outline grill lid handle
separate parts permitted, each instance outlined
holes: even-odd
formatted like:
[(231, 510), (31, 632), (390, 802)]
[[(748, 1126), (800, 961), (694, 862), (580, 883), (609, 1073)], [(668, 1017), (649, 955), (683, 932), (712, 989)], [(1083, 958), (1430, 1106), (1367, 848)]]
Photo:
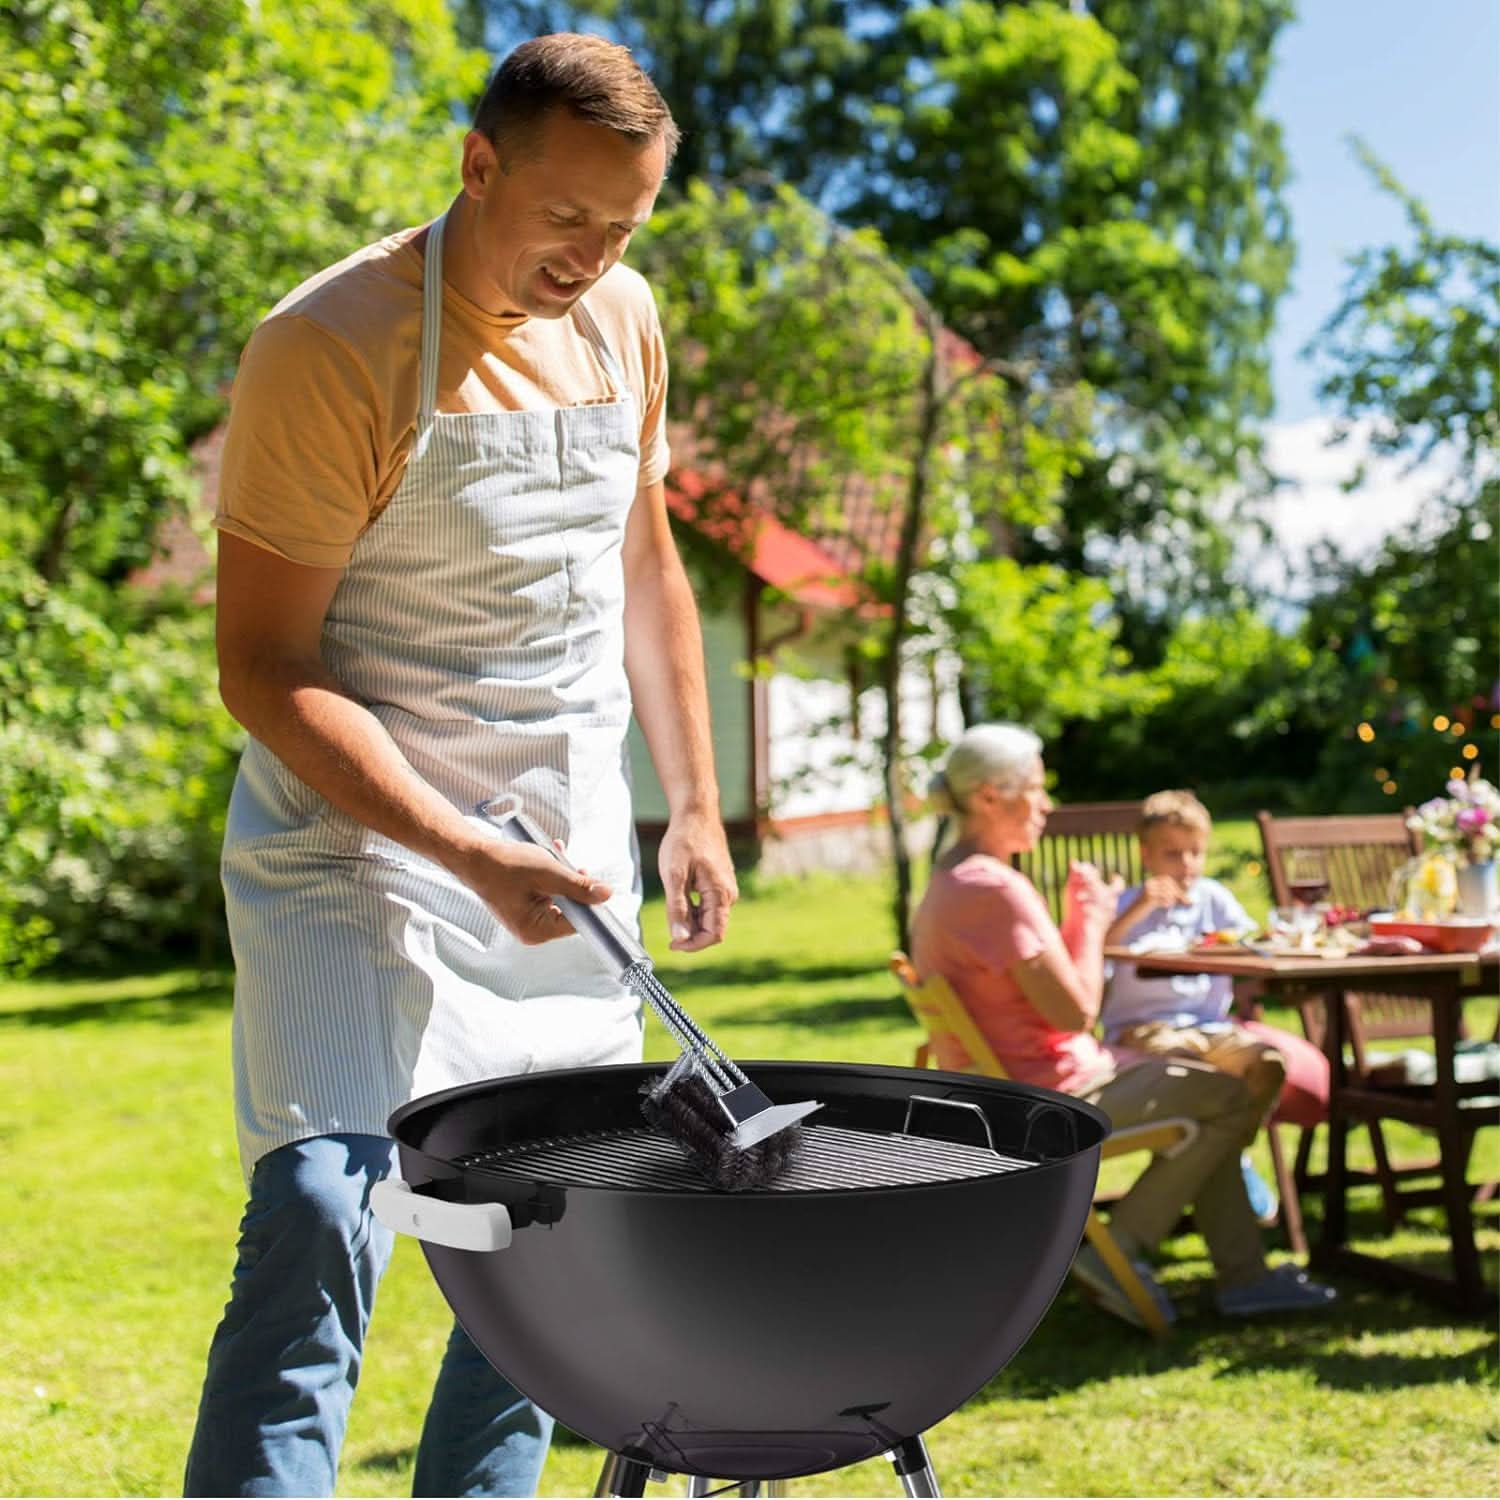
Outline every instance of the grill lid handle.
[(485, 1252), (503, 1249), (511, 1244), (513, 1223), (504, 1204), (494, 1202), (474, 1204), (449, 1202), (417, 1193), (404, 1181), (388, 1177), (373, 1185), (369, 1202), (376, 1217), (387, 1229), (449, 1248)]

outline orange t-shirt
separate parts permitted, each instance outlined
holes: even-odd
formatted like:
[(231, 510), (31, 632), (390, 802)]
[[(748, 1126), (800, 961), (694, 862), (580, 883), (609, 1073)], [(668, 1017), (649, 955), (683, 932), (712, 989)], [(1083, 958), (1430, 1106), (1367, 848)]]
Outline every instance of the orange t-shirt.
[[(346, 565), (358, 538), (377, 518), (399, 487), (414, 434), (419, 399), (423, 258), (414, 242), (421, 225), (371, 244), (308, 280), (283, 299), (254, 331), (242, 355), (233, 391), (222, 461), (215, 526), (297, 563), (328, 568)], [(592, 343), (571, 316), (556, 320), (487, 312), (444, 283), (437, 403), (440, 412), (474, 412), (565, 407), (610, 400), (617, 394)], [(640, 485), (661, 481), (670, 463), (664, 423), (668, 362), (651, 290), (639, 274), (618, 263), (587, 294), (586, 304), (624, 375), (640, 415)]]

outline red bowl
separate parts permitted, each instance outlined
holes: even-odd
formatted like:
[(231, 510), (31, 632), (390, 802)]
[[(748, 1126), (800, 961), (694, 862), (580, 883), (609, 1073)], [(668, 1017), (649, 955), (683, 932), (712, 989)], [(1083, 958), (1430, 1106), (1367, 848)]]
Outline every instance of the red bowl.
[(1372, 936), (1404, 936), (1414, 938), (1426, 947), (1442, 953), (1477, 952), (1485, 947), (1495, 929), (1495, 922), (1486, 918), (1453, 918), (1435, 922), (1423, 922), (1392, 919), (1371, 919), (1370, 926)]

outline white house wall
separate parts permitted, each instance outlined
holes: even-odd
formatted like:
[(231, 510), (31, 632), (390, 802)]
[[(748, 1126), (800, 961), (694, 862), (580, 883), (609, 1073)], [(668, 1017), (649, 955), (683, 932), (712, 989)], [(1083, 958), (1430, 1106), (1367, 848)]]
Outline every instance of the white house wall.
[[(884, 730), (884, 702), (877, 688), (860, 693), (858, 737), (850, 725), (850, 687), (842, 672), (839, 637), (824, 627), (784, 646), (777, 659), (796, 664), (798, 671), (774, 671), (765, 684), (769, 798), (768, 816), (783, 832), (763, 849), (762, 864), (769, 871), (794, 871), (821, 867), (865, 868), (880, 862), (889, 848), (883, 821), (866, 828), (818, 825), (831, 816), (865, 813), (885, 803), (879, 767), (879, 743)], [(726, 821), (753, 819), (751, 764), (754, 748), (746, 667), (749, 645), (745, 622), (738, 612), (705, 613), (702, 620), (714, 746)], [(903, 738), (909, 752), (920, 750), (935, 736), (949, 742), (963, 730), (956, 659), (946, 653), (938, 660), (936, 699), (931, 666), (925, 658), (915, 661), (902, 673)], [(628, 746), (637, 821), (666, 822), (668, 806), (638, 726), (632, 723)], [(770, 609), (762, 619), (762, 635), (774, 640), (788, 621)], [(914, 846), (931, 836), (920, 821), (913, 829)]]
[[(856, 740), (850, 721), (850, 691), (848, 682), (776, 673), (768, 684), (769, 756), (772, 819), (776, 822), (871, 809), (885, 801), (879, 763), (879, 743), (885, 729), (884, 695), (872, 687), (861, 693), (859, 707), (860, 734)], [(937, 694), (926, 661), (910, 664), (902, 673), (900, 687), (903, 710), (903, 745), (909, 753), (920, 750), (934, 735), (949, 741), (963, 730), (956, 661), (939, 658)]]

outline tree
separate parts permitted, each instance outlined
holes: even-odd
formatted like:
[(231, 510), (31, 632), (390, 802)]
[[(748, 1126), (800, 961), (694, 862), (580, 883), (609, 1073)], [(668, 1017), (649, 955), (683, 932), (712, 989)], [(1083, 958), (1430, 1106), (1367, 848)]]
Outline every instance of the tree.
[(116, 580), (150, 556), (164, 511), (184, 506), (192, 490), (185, 459), (190, 442), (219, 419), (239, 349), (277, 294), (372, 236), (441, 208), (440, 167), (451, 155), (452, 102), (479, 87), (484, 60), (457, 47), (441, 0), (266, 0), (253, 11), (229, 0), (153, 0), (146, 15), (126, 0), (17, 0), (0, 18), (0, 135), (7, 155), (0, 181), (0, 383), (8, 397), (0, 429), (0, 479), (7, 491), (5, 537), (51, 582), (72, 570)]
[[(1265, 345), (1292, 260), (1280, 133), (1261, 105), (1275, 37), (1292, 16), (1291, 0), (1019, 0), (1015, 3), (795, 0), (732, 7), (691, 0), (596, 0), (596, 4), (488, 5), (495, 42), (509, 42), (530, 25), (601, 28), (632, 46), (660, 83), (686, 133), (674, 180), (770, 171), (851, 227), (873, 226), (943, 319), (988, 357), (1036, 367), (1038, 382), (1094, 390), (1094, 448), (1069, 475), (1061, 509), (1047, 530), (997, 535), (991, 547), (1111, 580), (1124, 644), (1155, 659), (1172, 615), (1187, 601), (1208, 608), (1224, 595), (1233, 530), (1262, 488), (1255, 431), (1271, 404)], [(1145, 551), (1156, 561), (1148, 587), (1131, 565)], [(1226, 486), (1243, 496), (1236, 511), (1216, 502)]]
[[(1020, 538), (1019, 556), (1111, 578), (1126, 643), (1136, 655), (1158, 651), (1168, 619), (1187, 601), (1207, 608), (1222, 591), (1230, 550), (1214, 501), (1228, 483), (1251, 480), (1257, 463), (1256, 425), (1270, 407), (1264, 346), (1290, 261), (1278, 132), (1258, 107), (1273, 41), (1288, 5), (1094, 4), (1085, 13), (1046, 3), (998, 7), (959, 1), (907, 11), (903, 24), (915, 59), (888, 119), (868, 188), (850, 211), (881, 228), (897, 255), (913, 264), (941, 312), (985, 353), (1031, 361), (1058, 383), (1086, 382), (1096, 394), (1094, 449), (1068, 481), (1057, 525)], [(1151, 587), (1142, 593), (1122, 563), (1144, 549), (1156, 560)]]
[[(1500, 413), (1495, 400), (1500, 357), (1500, 248), (1486, 240), (1443, 233), (1425, 208), (1361, 142), (1354, 149), (1376, 182), (1402, 205), (1409, 242), (1368, 247), (1351, 257), (1342, 301), (1305, 352), (1324, 366), (1320, 392), (1339, 414), (1334, 443), (1362, 434), (1373, 452), (1396, 455), (1439, 475), (1421, 513), (1364, 562), (1329, 547), (1315, 569), (1322, 583), (1309, 602), (1305, 638), (1343, 668), (1339, 697), (1323, 704), (1329, 743), (1321, 780), (1361, 806), (1432, 794), (1451, 773), (1495, 758), (1500, 694), (1500, 583), (1494, 536), (1500, 516)], [(1357, 493), (1364, 474), (1357, 470), (1348, 486)]]
[(218, 930), (217, 854), (224, 799), (241, 736), (217, 703), (210, 614), (188, 595), (141, 597), (124, 583), (154, 549), (165, 517), (195, 498), (190, 445), (221, 418), (240, 347), (271, 302), (310, 273), (386, 231), (440, 209), (452, 155), (453, 103), (479, 88), (485, 59), (458, 46), (442, 0), (259, 0), (15, 0), (0, 15), (0, 490), (0, 611), (7, 639), (0, 687), (0, 967), (22, 970), (60, 954), (75, 963), (202, 942)]
[[(722, 524), (765, 514), (854, 555), (868, 615), (862, 648), (874, 665), (885, 708), (880, 756), (897, 861), (893, 915), (899, 941), (905, 941), (911, 884), (904, 829), (912, 757), (924, 751), (902, 724), (899, 679), (904, 664), (950, 638), (942, 619), (954, 600), (924, 574), (949, 574), (980, 523), (998, 515), (1012, 524), (1042, 524), (1052, 512), (1055, 490), (1078, 432), (1077, 401), (1053, 395), (1039, 403), (1026, 370), (998, 368), (948, 333), (921, 292), (869, 231), (849, 232), (786, 186), (718, 193), (695, 181), (637, 242), (636, 258), (660, 293), (665, 324), (676, 350), (673, 413), (688, 426), (692, 450), (678, 455), (708, 477), (699, 510), (730, 548), (750, 530)], [(855, 496), (886, 514), (894, 546), (870, 551), (848, 533), (847, 512)]]

